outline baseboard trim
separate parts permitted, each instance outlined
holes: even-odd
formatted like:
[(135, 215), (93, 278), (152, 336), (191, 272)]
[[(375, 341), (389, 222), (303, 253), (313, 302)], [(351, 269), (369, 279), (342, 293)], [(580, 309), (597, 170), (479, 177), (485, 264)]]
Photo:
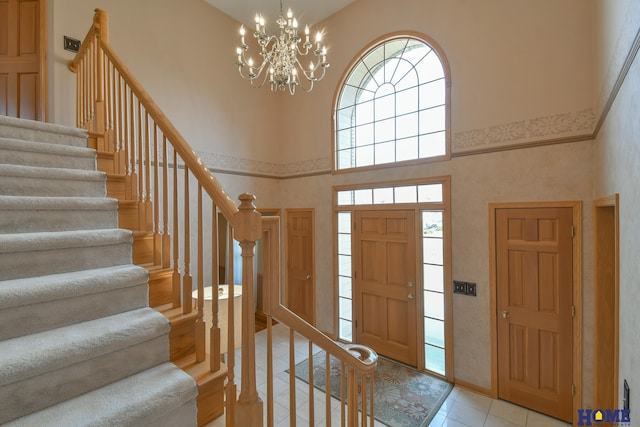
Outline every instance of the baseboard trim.
[(454, 384), (459, 387), (493, 398), (497, 398), (497, 396), (494, 396), (491, 390), (466, 381), (454, 378)]

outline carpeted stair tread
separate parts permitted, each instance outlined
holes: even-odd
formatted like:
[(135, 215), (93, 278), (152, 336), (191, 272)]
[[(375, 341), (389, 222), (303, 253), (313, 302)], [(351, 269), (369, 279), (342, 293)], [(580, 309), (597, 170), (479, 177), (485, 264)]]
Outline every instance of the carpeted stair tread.
[(0, 387), (33, 377), (86, 360), (127, 348), (135, 344), (150, 340), (168, 333), (170, 327), (166, 318), (152, 308), (143, 308), (135, 310), (39, 333), (2, 341), (0, 343)]
[(21, 119), (0, 115), (0, 136), (28, 141), (33, 141), (76, 146), (81, 147), (86, 147), (88, 131), (71, 127), (31, 120)]
[(0, 281), (0, 340), (3, 340), (65, 326), (148, 306), (148, 273), (146, 269), (133, 265), (119, 266), (29, 278)]
[(50, 231), (65, 231), (85, 229), (95, 229), (116, 228), (118, 224), (118, 210), (119, 206), (117, 200), (103, 197), (46, 197), (0, 196), (0, 234), (9, 233), (28, 233)]
[[(89, 427), (115, 427), (134, 426), (177, 427), (196, 425), (195, 410), (197, 390), (193, 379), (171, 363), (165, 363), (75, 398), (8, 423), (6, 427), (39, 427), (51, 425), (53, 419), (58, 426)], [(192, 419), (182, 419), (178, 425), (170, 414), (177, 411), (185, 405), (191, 406)]]
[(95, 150), (87, 148), (36, 142), (0, 137), (0, 163), (5, 164), (46, 167), (51, 167), (72, 169), (95, 170), (95, 164), (97, 155)]

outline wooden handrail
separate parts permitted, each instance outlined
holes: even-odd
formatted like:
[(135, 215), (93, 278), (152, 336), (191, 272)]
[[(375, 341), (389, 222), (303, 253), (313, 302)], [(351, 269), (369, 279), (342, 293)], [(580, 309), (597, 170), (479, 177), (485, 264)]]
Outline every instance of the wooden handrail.
[(197, 156), (191, 147), (142, 86), (116, 54), (108, 43), (101, 43), (102, 48), (112, 63), (116, 65), (122, 77), (126, 79), (133, 92), (138, 98), (145, 109), (153, 118), (158, 126), (171, 142), (173, 146), (189, 169), (196, 177), (206, 191), (227, 218), (232, 219), (238, 211), (238, 207), (219, 182)]
[[(279, 218), (263, 217), (257, 212), (252, 194), (240, 194), (240, 206), (236, 204), (108, 43), (108, 15), (97, 8), (92, 25), (69, 69), (77, 74), (77, 126), (88, 129), (96, 147), (111, 163), (102, 165), (123, 183), (117, 198), (135, 207), (130, 227), (144, 236), (152, 235), (152, 249), (143, 246), (146, 261), (135, 261), (148, 267), (168, 269), (171, 276), (170, 291), (163, 295), (163, 304), (182, 311), (185, 319), (195, 318), (193, 333), (195, 363), (204, 362), (207, 349), (212, 356), (207, 368), (214, 372), (221, 368), (221, 330), (218, 320), (218, 244), (218, 213), (227, 221), (226, 264), (229, 292), (227, 321), (226, 380), (225, 386), (227, 426), (261, 427), (263, 418), (262, 402), (257, 392), (256, 371), (253, 270), (256, 242), (264, 237), (264, 306), (267, 310), (269, 334), (273, 318), (290, 328), (290, 340), (294, 342), (294, 331), (309, 340), (309, 356), (315, 345), (326, 351), (327, 375), (330, 355), (340, 361), (343, 372), (342, 417), (348, 412), (348, 426), (356, 427), (359, 407), (373, 425), (373, 373), (377, 364), (377, 354), (367, 347), (356, 345), (341, 346), (281, 304)], [(242, 260), (242, 320), (241, 385), (238, 396), (235, 381), (234, 302), (234, 242), (239, 242)], [(210, 345), (205, 348), (204, 283), (206, 249), (211, 251), (211, 281), (212, 289)], [(268, 425), (273, 426), (273, 383), (268, 400)], [(365, 389), (359, 402), (359, 387), (366, 388), (369, 383), (371, 404), (367, 409)], [(204, 212), (203, 190), (211, 200), (211, 212)], [(211, 239), (205, 238), (205, 215), (211, 224)], [(174, 360), (182, 358), (185, 345), (178, 344)], [(291, 364), (291, 392), (295, 403), (295, 380)], [(269, 340), (267, 355), (272, 375), (271, 343)], [(327, 417), (331, 415), (330, 397), (326, 398)], [(290, 364), (295, 360), (294, 348), (290, 348)], [(314, 417), (314, 407), (310, 405), (310, 417)], [(313, 397), (311, 377), (309, 396)], [(361, 416), (363, 427), (366, 417)]]
[[(282, 304), (282, 300), (280, 284), (280, 265), (271, 264), (267, 267), (269, 272), (268, 291), (264, 293), (265, 302), (264, 307), (268, 307), (268, 313), (276, 320), (286, 325), (305, 337), (349, 367), (361, 373), (372, 373), (377, 365), (377, 354), (371, 349), (365, 346), (353, 345), (341, 346)], [(273, 228), (273, 223), (280, 220), (274, 217), (262, 217), (263, 229)], [(268, 253), (276, 253), (279, 243), (272, 241)]]

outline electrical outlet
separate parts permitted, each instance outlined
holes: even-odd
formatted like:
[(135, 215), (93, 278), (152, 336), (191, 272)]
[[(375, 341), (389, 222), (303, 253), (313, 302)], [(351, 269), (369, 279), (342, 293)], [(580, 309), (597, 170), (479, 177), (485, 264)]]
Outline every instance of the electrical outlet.
[(453, 280), (453, 293), (455, 294), (459, 294), (466, 295), (466, 282), (458, 281)]
[(467, 295), (472, 296), (476, 296), (476, 283), (460, 281), (453, 280), (453, 293), (456, 294)]
[(64, 36), (64, 49), (73, 52), (78, 52), (80, 48), (81, 44), (80, 40), (74, 39), (70, 37), (66, 36)]

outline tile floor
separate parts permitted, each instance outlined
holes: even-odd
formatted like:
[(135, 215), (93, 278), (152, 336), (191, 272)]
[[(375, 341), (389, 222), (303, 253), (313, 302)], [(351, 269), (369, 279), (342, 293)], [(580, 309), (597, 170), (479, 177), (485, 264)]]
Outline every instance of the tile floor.
[[(480, 394), (458, 387), (455, 386), (428, 427), (570, 427), (568, 424), (505, 401), (495, 400)], [(274, 423), (276, 427), (289, 427), (289, 374), (285, 372), (288, 368), (289, 346), (289, 330), (280, 324), (273, 327), (274, 381)], [(256, 333), (257, 386), (261, 397), (266, 396), (266, 330)], [(296, 384), (297, 393), (296, 402), (298, 410), (297, 426), (309, 426), (308, 413), (309, 385), (297, 379)], [(315, 411), (314, 426), (326, 426), (324, 393), (314, 388)], [(309, 357), (308, 342), (296, 335), (295, 344), (295, 359), (297, 363)], [(332, 398), (331, 426), (340, 426), (340, 402)], [(236, 350), (235, 383), (240, 385), (240, 350)], [(223, 415), (204, 427), (225, 427), (225, 420)], [(376, 427), (385, 425), (376, 421)], [(318, 351), (314, 348), (312, 352)]]

